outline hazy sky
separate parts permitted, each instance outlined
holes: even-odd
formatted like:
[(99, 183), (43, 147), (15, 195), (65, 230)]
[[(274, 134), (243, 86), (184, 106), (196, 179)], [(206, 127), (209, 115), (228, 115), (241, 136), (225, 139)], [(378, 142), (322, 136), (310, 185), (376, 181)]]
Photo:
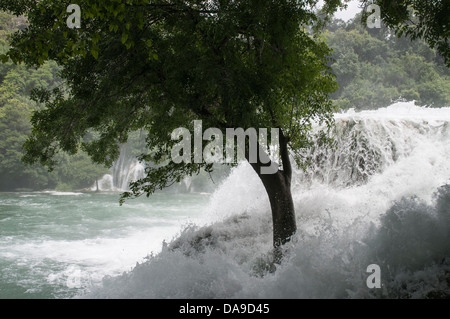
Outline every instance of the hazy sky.
[(350, 2), (349, 1), (347, 10), (343, 11), (338, 11), (335, 15), (335, 17), (341, 19), (345, 21), (347, 21), (352, 18), (358, 13), (362, 10), (362, 9), (357, 6), (361, 3), (359, 1), (355, 0), (354, 0)]
[[(335, 17), (343, 20), (346, 21), (353, 18), (356, 14), (360, 12), (362, 9), (357, 6), (361, 3), (357, 0), (352, 0), (352, 1), (348, 3), (348, 7), (347, 9), (342, 11), (338, 11), (335, 15)], [(317, 7), (320, 8), (323, 6), (323, 0), (322, 0), (318, 3)]]

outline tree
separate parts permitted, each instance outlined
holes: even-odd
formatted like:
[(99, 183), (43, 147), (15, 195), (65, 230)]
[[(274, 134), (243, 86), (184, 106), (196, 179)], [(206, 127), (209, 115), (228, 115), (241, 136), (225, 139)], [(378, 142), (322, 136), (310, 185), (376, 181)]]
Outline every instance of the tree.
[(372, 1), (366, 0), (362, 0), (363, 5), (367, 6), (371, 3), (380, 5), (381, 17), (385, 25), (395, 31), (398, 36), (405, 35), (412, 39), (423, 38), (431, 48), (436, 48), (439, 53), (444, 57), (447, 67), (450, 67), (450, 43), (449, 39), (450, 33), (450, 6), (447, 0), (403, 0), (399, 1), (383, 0), (376, 0)]
[[(52, 167), (58, 150), (73, 154), (81, 149), (87, 152), (95, 162), (111, 165), (119, 154), (119, 144), (126, 142), (130, 133), (139, 129), (147, 130), (147, 146), (152, 152), (140, 156), (140, 160), (159, 164), (170, 158), (171, 148), (176, 142), (171, 139), (171, 131), (182, 126), (193, 132), (193, 120), (203, 120), (203, 127), (218, 128), (223, 132), (228, 128), (279, 128), (279, 151), (280, 165), (275, 174), (262, 174), (260, 169), (273, 163), (262, 163), (260, 156), (252, 166), (266, 189), (272, 210), (275, 262), (281, 259), (281, 247), (297, 231), (291, 189), (292, 170), (291, 155), (302, 165), (301, 151), (312, 143), (311, 129), (314, 121), (332, 127), (334, 106), (327, 96), (338, 87), (328, 66), (331, 53), (325, 42), (310, 26), (321, 25), (315, 10), (316, 1), (272, 0), (268, 1), (196, 0), (183, 1), (169, 0), (104, 1), (90, 0), (77, 1), (82, 9), (82, 25), (80, 29), (69, 29), (66, 24), (68, 1), (24, 0), (14, 2), (2, 0), (0, 8), (28, 18), (29, 26), (12, 37), (11, 48), (3, 59), (38, 67), (50, 59), (62, 66), (62, 76), (67, 82), (69, 90), (40, 90), (33, 96), (40, 102), (46, 103), (46, 108), (35, 113), (32, 118), (33, 132), (25, 144), (27, 163), (39, 163)], [(213, 165), (204, 161), (200, 163), (170, 161), (164, 165), (146, 168), (146, 177), (131, 184), (131, 191), (123, 194), (123, 199), (144, 194), (149, 195), (201, 170), (212, 171)], [(342, 1), (328, 0), (322, 12), (331, 13)], [(83, 137), (94, 132), (99, 136), (96, 140), (86, 141)], [(246, 142), (245, 156), (249, 161), (250, 151)]]

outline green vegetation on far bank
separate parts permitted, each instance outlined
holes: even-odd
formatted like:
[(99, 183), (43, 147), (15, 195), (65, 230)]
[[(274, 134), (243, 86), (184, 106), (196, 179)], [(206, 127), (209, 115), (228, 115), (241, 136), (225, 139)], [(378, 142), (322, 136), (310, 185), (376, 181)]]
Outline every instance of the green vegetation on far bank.
[(430, 48), (423, 40), (417, 39), (412, 41), (407, 38), (399, 38), (383, 25), (381, 29), (370, 29), (361, 24), (361, 15), (357, 15), (354, 19), (346, 23), (341, 20), (336, 20), (328, 26), (327, 34), (328, 44), (334, 49), (333, 58), (335, 62), (331, 65), (340, 86), (339, 90), (331, 96), (342, 109), (354, 108), (358, 110), (373, 109), (386, 106), (400, 100), (410, 101), (414, 100), (419, 106), (440, 107), (450, 106), (450, 69), (446, 67), (444, 59), (434, 50)]
[[(109, 171), (105, 167), (93, 164), (90, 158), (84, 152), (73, 156), (61, 154), (58, 159), (60, 163), (53, 172), (48, 172), (47, 169), (38, 165), (30, 166), (23, 164), (21, 160), (23, 155), (22, 146), (31, 130), (31, 117), (34, 110), (41, 107), (30, 99), (30, 95), (33, 89), (41, 87), (52, 88), (63, 85), (58, 77), (59, 67), (54, 63), (48, 63), (37, 70), (20, 65), (16, 65), (11, 62), (0, 64), (0, 191), (53, 189), (62, 190), (76, 190), (91, 186), (95, 180)], [(24, 19), (17, 18), (5, 13), (0, 13), (0, 52), (5, 52), (8, 48), (7, 36), (24, 25)]]

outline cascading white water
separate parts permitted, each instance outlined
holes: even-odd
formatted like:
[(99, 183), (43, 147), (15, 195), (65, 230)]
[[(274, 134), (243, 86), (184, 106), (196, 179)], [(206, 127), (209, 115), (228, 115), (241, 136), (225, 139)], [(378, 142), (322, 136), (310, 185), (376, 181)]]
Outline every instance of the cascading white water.
[[(98, 185), (99, 191), (125, 191), (129, 189), (129, 184), (132, 182), (144, 177), (145, 170), (145, 166), (141, 163), (134, 157), (129, 154), (127, 147), (127, 145), (122, 145), (120, 149), (120, 154), (119, 158), (115, 161), (111, 169), (111, 174), (107, 174), (103, 176), (103, 178), (98, 181)], [(90, 188), (93, 190), (97, 190), (97, 183)]]
[[(386, 169), (396, 163), (409, 157), (419, 156), (426, 160), (427, 155), (436, 156), (435, 151), (440, 152), (446, 148), (434, 150), (434, 148), (441, 148), (441, 144), (446, 142), (449, 137), (449, 123), (446, 114), (447, 110), (419, 108), (410, 103), (398, 103), (389, 107), (375, 111), (368, 111), (356, 113), (352, 110), (345, 113), (336, 115), (335, 146), (331, 148), (313, 147), (306, 156), (312, 161), (306, 172), (298, 172), (299, 183), (306, 184), (318, 183), (340, 187), (344, 187), (365, 184), (374, 175), (383, 173)], [(421, 151), (421, 154), (414, 154)]]
[(134, 158), (128, 156), (126, 152), (121, 152), (119, 159), (115, 163), (112, 169), (113, 171), (113, 179), (114, 187), (119, 190), (128, 190), (130, 182), (134, 181), (144, 176), (144, 166), (140, 163)]
[[(450, 186), (446, 185), (450, 180), (450, 108), (434, 109), (416, 107), (413, 103), (398, 103), (386, 108), (358, 113), (350, 111), (336, 116), (336, 149), (313, 148), (309, 154), (314, 163), (306, 172), (297, 171), (294, 177), (293, 194), (297, 217), (298, 232), (286, 249), (285, 259), (275, 272), (267, 272), (271, 254), (272, 240), (270, 208), (264, 188), (248, 164), (239, 165), (213, 194), (210, 204), (205, 210), (204, 224), (190, 225), (170, 244), (164, 245), (160, 254), (137, 266), (130, 272), (118, 277), (105, 280), (102, 286), (93, 289), (89, 297), (138, 298), (388, 298), (411, 298), (450, 297), (450, 263)], [(367, 268), (371, 263), (381, 266), (383, 289), (370, 289), (366, 284)]]

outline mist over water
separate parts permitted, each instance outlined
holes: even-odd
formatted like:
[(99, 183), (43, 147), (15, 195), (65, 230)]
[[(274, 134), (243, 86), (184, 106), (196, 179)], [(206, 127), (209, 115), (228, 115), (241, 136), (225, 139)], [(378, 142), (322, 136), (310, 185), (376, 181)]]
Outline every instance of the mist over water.
[[(350, 111), (336, 115), (336, 146), (331, 149), (315, 148), (307, 154), (313, 164), (304, 172), (299, 170), (294, 173), (293, 194), (296, 211), (298, 232), (286, 249), (285, 258), (275, 271), (271, 271), (272, 225), (268, 198), (260, 181), (249, 165), (244, 163), (235, 168), (211, 195), (199, 194), (159, 194), (154, 198), (127, 202), (121, 210), (117, 204), (117, 194), (50, 193), (0, 194), (0, 298), (20, 296), (54, 298), (76, 297), (83, 298), (441, 298), (450, 296), (450, 185), (450, 108), (430, 109), (417, 107), (412, 103), (397, 103), (387, 108), (357, 113)], [(367, 267), (372, 264), (380, 265), (382, 289), (368, 289), (366, 282), (368, 276)]]

